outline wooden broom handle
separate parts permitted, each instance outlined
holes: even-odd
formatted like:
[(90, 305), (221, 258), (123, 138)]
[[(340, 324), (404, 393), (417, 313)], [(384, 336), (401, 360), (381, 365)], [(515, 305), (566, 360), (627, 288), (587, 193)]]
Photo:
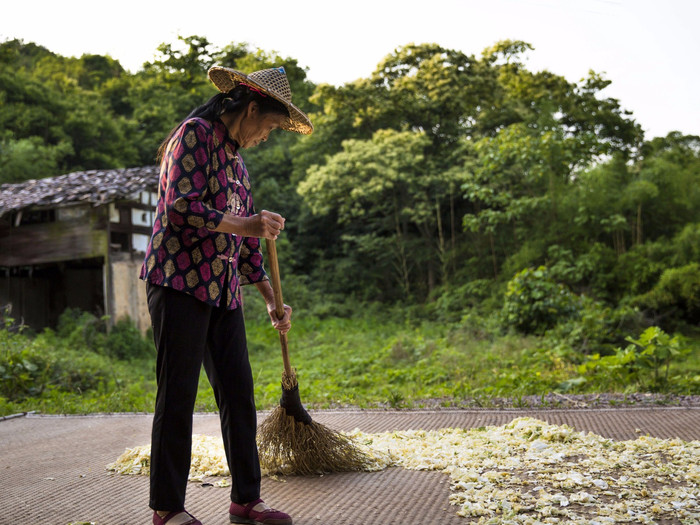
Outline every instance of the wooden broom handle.
[[(275, 313), (280, 320), (284, 315), (284, 305), (282, 293), (278, 259), (275, 240), (266, 239), (266, 244), (271, 281), (275, 303)], [(293, 373), (289, 359), (287, 335), (280, 332), (279, 336), (285, 373), (288, 377), (292, 377)]]

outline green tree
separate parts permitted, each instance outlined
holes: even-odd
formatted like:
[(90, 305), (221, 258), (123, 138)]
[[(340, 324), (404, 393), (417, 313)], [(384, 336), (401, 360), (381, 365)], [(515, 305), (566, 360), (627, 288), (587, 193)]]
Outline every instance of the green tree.
[(49, 174), (55, 174), (59, 173), (58, 167), (64, 158), (71, 153), (71, 145), (66, 141), (54, 146), (45, 144), (37, 137), (24, 138), (15, 141), (9, 134), (0, 141), (0, 183), (9, 183), (32, 179), (41, 178)]
[[(380, 130), (375, 133), (371, 140), (349, 140), (343, 143), (343, 151), (329, 158), (325, 165), (312, 167), (307, 178), (299, 185), (299, 192), (316, 215), (334, 218), (343, 230), (342, 240), (346, 243), (348, 251), (359, 255), (363, 262), (358, 268), (360, 272), (372, 274), (375, 282), (380, 282), (384, 275), (390, 274), (405, 298), (411, 296), (414, 277), (435, 254), (435, 188), (440, 182), (423, 153), (430, 143), (426, 134), (408, 131)], [(391, 282), (379, 287), (389, 293)], [(430, 277), (424, 276), (417, 280), (425, 282)]]
[(143, 68), (146, 73), (154, 74), (169, 86), (175, 86), (184, 91), (198, 90), (205, 83), (207, 70), (215, 63), (210, 48), (211, 44), (207, 38), (203, 36), (192, 35), (187, 37), (178, 36), (177, 40), (183, 44), (179, 46), (168, 43), (161, 43), (157, 49), (158, 53), (152, 62), (145, 63)]

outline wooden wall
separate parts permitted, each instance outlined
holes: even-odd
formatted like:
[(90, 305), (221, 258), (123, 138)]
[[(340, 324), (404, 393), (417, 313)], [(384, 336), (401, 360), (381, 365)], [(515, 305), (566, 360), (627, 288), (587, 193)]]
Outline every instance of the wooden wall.
[(90, 208), (84, 216), (74, 220), (22, 225), (0, 229), (0, 267), (26, 266), (54, 262), (101, 257), (105, 255), (108, 247), (108, 236), (106, 210), (102, 208)]
[(0, 222), (0, 308), (11, 303), (13, 310), (11, 317), (36, 329), (55, 326), (59, 316), (67, 307), (78, 308), (100, 315), (109, 314), (114, 322), (123, 317), (129, 316), (144, 333), (150, 325), (145, 294), (145, 285), (138, 277), (143, 258), (143, 247), (133, 242), (136, 236), (143, 246), (150, 237), (154, 195), (144, 191), (140, 197), (148, 202), (122, 201), (95, 207), (89, 204), (81, 204), (52, 209), (30, 211)]
[(68, 306), (104, 315), (108, 306), (105, 300), (105, 268), (109, 257), (108, 248), (109, 233), (106, 207), (95, 207), (84, 205), (72, 208), (71, 213), (62, 214), (67, 219), (51, 222), (41, 222), (11, 226), (6, 223), (0, 229), (0, 306), (12, 305), (11, 317), (36, 329), (56, 325), (59, 316)]
[(104, 262), (102, 258), (46, 264), (28, 267), (0, 270), (0, 306), (12, 305), (10, 317), (35, 329), (46, 327), (55, 327), (61, 313), (69, 307), (100, 314), (104, 313), (104, 303), (103, 272)]

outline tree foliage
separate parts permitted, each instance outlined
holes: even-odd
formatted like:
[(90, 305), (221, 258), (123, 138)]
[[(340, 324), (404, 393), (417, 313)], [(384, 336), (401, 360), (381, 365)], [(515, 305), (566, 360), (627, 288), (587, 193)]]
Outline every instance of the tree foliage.
[[(12, 40), (0, 44), (0, 182), (13, 182), (79, 170), (152, 164), (160, 140), (195, 107), (217, 92), (205, 75), (214, 63), (247, 71), (283, 65), (290, 80), (295, 103), (310, 114), (316, 131), (306, 138), (291, 133), (275, 133), (265, 146), (242, 153), (254, 181), (257, 208), (273, 209), (287, 216), (285, 269), (316, 290), (369, 300), (437, 305), (451, 310), (446, 319), (477, 303), (512, 318), (504, 324), (539, 331), (551, 326), (550, 319), (540, 319), (539, 303), (528, 300), (524, 318), (515, 307), (514, 286), (567, 291), (573, 298), (586, 296), (601, 306), (634, 305), (651, 321), (695, 322), (697, 318), (697, 265), (700, 261), (700, 138), (675, 132), (645, 141), (641, 128), (619, 101), (604, 94), (610, 82), (594, 70), (576, 83), (548, 70), (534, 71), (526, 66), (526, 54), (536, 52), (529, 43), (513, 40), (499, 41), (478, 56), (432, 44), (407, 44), (389, 53), (367, 77), (339, 86), (312, 84), (298, 60), (233, 42), (219, 49), (202, 36), (192, 35), (158, 46), (154, 59), (132, 74), (109, 56), (63, 57), (35, 44)], [(535, 278), (546, 267), (546, 279)]]

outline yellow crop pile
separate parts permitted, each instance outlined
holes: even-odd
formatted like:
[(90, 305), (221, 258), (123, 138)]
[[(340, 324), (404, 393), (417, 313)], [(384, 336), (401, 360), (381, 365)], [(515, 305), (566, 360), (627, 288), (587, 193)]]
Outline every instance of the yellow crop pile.
[[(458, 514), (480, 524), (516, 524), (565, 523), (569, 524), (652, 523), (672, 519), (685, 523), (700, 523), (700, 441), (665, 440), (644, 436), (632, 441), (615, 441), (590, 433), (579, 432), (566, 425), (554, 425), (524, 416), (502, 426), (467, 429), (415, 430), (369, 434), (356, 430), (348, 434), (364, 450), (375, 459), (369, 470), (381, 470), (392, 465), (414, 470), (432, 470), (447, 473), (451, 480), (450, 503), (455, 506)], [(191, 478), (194, 482), (209, 477), (229, 476), (221, 439), (194, 435)], [(128, 449), (109, 469), (123, 474), (147, 474), (149, 461), (149, 446)], [(219, 479), (213, 484), (227, 486), (227, 479)]]

